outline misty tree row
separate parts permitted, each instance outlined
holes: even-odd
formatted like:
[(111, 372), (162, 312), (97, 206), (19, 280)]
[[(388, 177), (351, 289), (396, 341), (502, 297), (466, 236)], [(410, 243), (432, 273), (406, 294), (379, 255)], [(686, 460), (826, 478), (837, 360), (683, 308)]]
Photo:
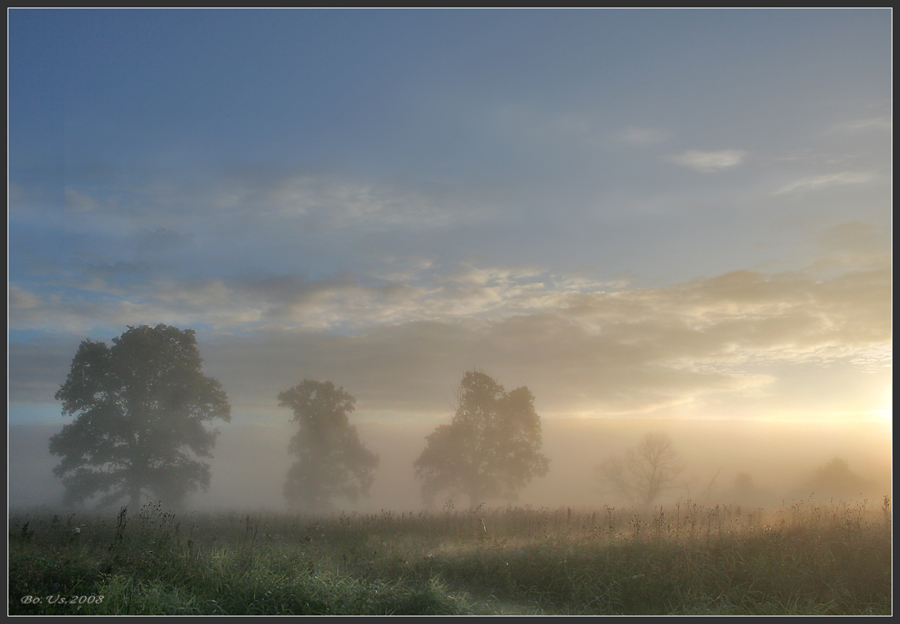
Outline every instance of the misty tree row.
[[(205, 426), (214, 419), (230, 422), (230, 405), (220, 382), (203, 374), (195, 332), (164, 325), (130, 327), (109, 346), (102, 342), (83, 340), (74, 358), (67, 379), (55, 395), (62, 403), (62, 413), (75, 419), (50, 440), (50, 452), (62, 458), (53, 473), (64, 482), (66, 504), (92, 502), (101, 506), (124, 500), (135, 507), (148, 495), (178, 507), (189, 492), (210, 487), (209, 462), (218, 432)], [(449, 424), (439, 426), (427, 438), (427, 446), (413, 466), (422, 483), (422, 496), (429, 504), (441, 491), (467, 495), (472, 506), (496, 498), (512, 499), (532, 478), (547, 475), (550, 461), (539, 452), (542, 443), (540, 419), (533, 408), (534, 397), (525, 386), (509, 392), (484, 372), (465, 372), (459, 387), (457, 411)], [(287, 475), (283, 493), (289, 504), (311, 511), (325, 511), (336, 496), (353, 501), (369, 492), (380, 459), (364, 445), (349, 418), (357, 400), (334, 383), (306, 380), (278, 395), (279, 405), (291, 409), (298, 428), (287, 449), (296, 458)]]
[[(230, 422), (231, 407), (219, 381), (204, 375), (194, 331), (162, 325), (130, 327), (111, 344), (86, 340), (79, 345), (66, 380), (54, 397), (61, 402), (63, 415), (75, 418), (50, 440), (49, 451), (62, 459), (53, 471), (65, 486), (64, 503), (107, 505), (122, 501), (135, 508), (144, 497), (164, 501), (169, 507), (179, 507), (190, 492), (209, 489), (211, 459), (218, 431), (206, 426), (217, 419)], [(439, 425), (426, 439), (426, 447), (414, 463), (415, 476), (422, 482), (423, 501), (430, 506), (442, 492), (451, 497), (466, 496), (472, 507), (496, 499), (511, 501), (532, 479), (548, 475), (550, 460), (540, 452), (542, 444), (541, 422), (527, 386), (509, 391), (484, 372), (467, 371), (458, 386), (456, 410), (449, 424)], [(280, 406), (291, 409), (297, 429), (287, 449), (296, 459), (287, 474), (283, 492), (287, 504), (309, 511), (326, 511), (336, 497), (353, 502), (369, 493), (380, 458), (366, 447), (349, 418), (357, 399), (335, 384), (307, 379), (276, 396)], [(634, 505), (648, 507), (677, 486), (684, 466), (667, 435), (651, 433), (621, 457), (607, 459), (596, 467), (602, 493), (626, 499)], [(840, 484), (846, 489), (859, 489), (865, 482), (837, 457), (815, 474), (819, 484)], [(736, 489), (753, 490), (749, 474), (738, 475)]]

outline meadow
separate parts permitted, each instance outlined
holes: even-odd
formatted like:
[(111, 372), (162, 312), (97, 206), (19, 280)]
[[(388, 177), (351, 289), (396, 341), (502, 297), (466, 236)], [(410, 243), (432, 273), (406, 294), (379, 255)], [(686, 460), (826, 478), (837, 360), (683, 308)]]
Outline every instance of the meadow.
[(314, 517), (298, 513), (172, 513), (156, 503), (114, 513), (34, 511), (10, 512), (8, 540), (9, 614), (109, 615), (392, 614), (458, 615), (543, 614), (706, 614), (710, 615), (841, 614), (886, 615), (892, 613), (890, 500), (875, 502), (792, 502), (775, 509), (699, 505), (691, 502), (645, 511), (608, 507), (592, 510), (515, 507), (410, 513), (348, 514)]

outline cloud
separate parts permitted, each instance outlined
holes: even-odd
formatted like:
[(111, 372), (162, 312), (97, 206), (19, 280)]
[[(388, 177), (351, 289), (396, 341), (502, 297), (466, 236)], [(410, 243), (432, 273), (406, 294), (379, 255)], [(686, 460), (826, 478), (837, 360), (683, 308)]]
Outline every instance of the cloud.
[(432, 259), (416, 256), (402, 256), (388, 255), (381, 258), (369, 268), (368, 274), (373, 277), (391, 282), (399, 282), (410, 283), (418, 281), (420, 277), (436, 265)]
[(678, 165), (686, 167), (705, 173), (713, 173), (739, 165), (743, 162), (746, 152), (741, 150), (732, 150), (710, 151), (690, 150), (677, 155), (669, 156), (668, 160)]
[(73, 186), (66, 187), (65, 201), (72, 218), (65, 226), (74, 231), (108, 231), (113, 224), (127, 223), (130, 230), (140, 227), (139, 241), (144, 247), (187, 242), (209, 228), (210, 218), (221, 223), (229, 221), (276, 224), (272, 228), (302, 225), (308, 230), (359, 228), (383, 230), (410, 228), (444, 227), (449, 224), (477, 220), (493, 210), (491, 206), (460, 194), (437, 193), (387, 182), (366, 182), (335, 174), (315, 173), (293, 170), (269, 170), (248, 167), (240, 169), (232, 169), (193, 178), (189, 182), (151, 177), (138, 183), (130, 181), (111, 182), (102, 192)]
[(666, 138), (666, 134), (659, 129), (642, 127), (629, 127), (621, 133), (618, 137), (620, 141), (639, 147), (643, 147), (663, 142)]
[(380, 229), (443, 227), (452, 222), (469, 220), (490, 211), (490, 207), (461, 196), (433, 193), (386, 182), (364, 182), (333, 174), (293, 171), (264, 171), (248, 168), (227, 171), (196, 189), (187, 188), (180, 191), (188, 194), (203, 212), (211, 206), (221, 214), (246, 215), (257, 221), (262, 217), (281, 223), (304, 223), (320, 229), (341, 229), (357, 227)]
[(502, 317), (507, 314), (551, 310), (572, 294), (606, 287), (586, 279), (576, 280), (526, 267), (480, 267), (460, 265), (443, 272), (432, 261), (419, 258), (405, 261), (406, 268), (393, 277), (413, 277), (412, 281), (393, 280), (378, 266), (364, 274), (347, 271), (313, 280), (300, 273), (257, 273), (226, 277), (178, 277), (174, 275), (153, 275), (139, 265), (124, 262), (92, 265), (62, 286), (57, 283), (58, 295), (38, 306), (39, 297), (14, 284), (17, 307), (30, 300), (33, 310), (10, 317), (10, 326), (18, 329), (48, 327), (55, 323), (67, 328), (132, 324), (136, 313), (143, 319), (159, 318), (159, 322), (180, 323), (197, 319), (211, 328), (247, 331), (265, 327), (359, 332), (374, 324), (395, 324), (422, 319), (449, 320)]
[(37, 294), (26, 291), (16, 285), (11, 283), (8, 288), (8, 304), (10, 309), (15, 311), (26, 310), (33, 310), (38, 308), (41, 304), (41, 299)]
[(65, 206), (66, 210), (70, 210), (76, 212), (93, 212), (101, 209), (100, 203), (95, 199), (85, 194), (81, 193), (70, 187), (66, 187), (64, 196), (65, 198)]
[[(66, 246), (59, 251), (78, 263), (113, 264), (121, 260), (138, 264), (154, 272), (190, 274), (238, 274), (278, 267), (284, 269), (335, 264), (363, 267), (372, 265), (372, 256), (405, 244), (410, 255), (417, 253), (418, 242), (429, 236), (446, 240), (448, 232), (489, 221), (496, 212), (489, 202), (473, 199), (464, 192), (443, 193), (388, 183), (357, 182), (339, 176), (296, 172), (240, 170), (195, 179), (189, 183), (159, 180), (103, 191), (115, 197), (115, 202), (90, 190), (69, 190), (75, 204), (91, 208), (56, 216), (56, 227), (64, 231)], [(47, 220), (17, 226), (30, 228), (20, 239), (46, 228), (52, 223)]]
[[(128, 325), (165, 323), (197, 329), (208, 372), (221, 380), (239, 412), (265, 414), (273, 411), (275, 395), (304, 378), (329, 379), (351, 391), (370, 414), (409, 415), (430, 418), (446, 413), (452, 387), (464, 370), (479, 367), (511, 387), (526, 385), (540, 398), (542, 410), (556, 414), (593, 413), (636, 415), (674, 409), (697, 409), (716, 401), (742, 404), (778, 393), (785, 374), (814, 381), (839, 370), (846, 380), (863, 369), (883, 375), (891, 337), (890, 265), (856, 267), (824, 279), (801, 271), (771, 274), (743, 270), (656, 288), (618, 288), (526, 268), (461, 266), (450, 272), (419, 271), (420, 285), (369, 280), (348, 272), (315, 281), (298, 275), (194, 280), (162, 279), (117, 298), (84, 295), (63, 306), (12, 285), (21, 315), (11, 314), (10, 327), (104, 327), (97, 339), (110, 340)], [(10, 347), (11, 397), (46, 396), (71, 356), (30, 343)], [(866, 228), (851, 225), (824, 235), (842, 240), (866, 235)]]
[(783, 187), (775, 192), (775, 194), (783, 194), (796, 191), (817, 190), (828, 187), (838, 185), (860, 184), (868, 182), (875, 178), (875, 174), (860, 172), (846, 172), (805, 177)]
[(436, 415), (446, 409), (450, 389), (463, 370), (479, 367), (509, 386), (528, 385), (546, 412), (557, 413), (637, 414), (693, 406), (699, 411), (707, 400), (745, 401), (770, 395), (784, 369), (816, 379), (829, 370), (841, 370), (845, 379), (874, 360), (884, 364), (885, 345), (890, 341), (889, 271), (869, 271), (821, 282), (802, 274), (767, 275), (751, 272), (737, 272), (666, 288), (582, 295), (552, 311), (515, 314), (493, 319), (461, 318), (374, 326), (354, 337), (330, 332), (294, 332), (273, 328), (254, 338), (214, 346), (207, 359), (235, 389), (235, 395), (255, 396), (260, 410), (278, 392), (305, 377), (331, 379), (351, 389), (370, 412)]
[(441, 226), (458, 217), (458, 207), (438, 197), (408, 189), (401, 190), (390, 186), (353, 182), (329, 176), (292, 175), (284, 178), (271, 188), (258, 189), (260, 198), (278, 214), (286, 217), (307, 216), (317, 217), (330, 227), (343, 228), (364, 224), (379, 228), (389, 228), (401, 226)]
[(82, 286), (86, 289), (101, 291), (113, 288), (113, 284), (132, 283), (146, 283), (149, 273), (146, 268), (134, 263), (118, 262), (113, 265), (102, 263), (90, 266), (84, 270), (83, 275), (88, 282)]
[(839, 268), (868, 266), (872, 267), (889, 266), (891, 261), (891, 236), (887, 228), (879, 228), (871, 224), (856, 221), (852, 221), (833, 226), (819, 233), (816, 239), (820, 252), (813, 265), (818, 268)]
[(864, 118), (841, 123), (834, 126), (827, 133), (848, 133), (853, 134), (875, 130), (890, 130), (892, 127), (892, 119), (888, 116), (880, 116), (878, 117)]

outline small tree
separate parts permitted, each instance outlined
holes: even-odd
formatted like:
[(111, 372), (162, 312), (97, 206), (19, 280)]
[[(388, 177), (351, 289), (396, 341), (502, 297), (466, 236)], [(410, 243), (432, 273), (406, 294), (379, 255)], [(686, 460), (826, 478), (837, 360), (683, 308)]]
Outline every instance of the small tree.
[(230, 408), (227, 398), (218, 381), (203, 375), (194, 330), (183, 330), (162, 325), (131, 327), (109, 346), (102, 342), (83, 340), (74, 358), (68, 378), (55, 395), (63, 404), (63, 415), (76, 417), (50, 440), (49, 451), (63, 458), (53, 473), (64, 481), (66, 503), (79, 503), (100, 494), (99, 505), (107, 505), (125, 497), (133, 507), (139, 505), (142, 495), (151, 493), (173, 506), (178, 506), (187, 493), (198, 488), (208, 489), (210, 479), (209, 465), (197, 458), (210, 458), (218, 432), (207, 430), (203, 423), (218, 418), (230, 421)]
[(520, 489), (534, 477), (544, 477), (549, 471), (549, 460), (539, 452), (542, 442), (540, 420), (533, 407), (534, 397), (525, 386), (507, 393), (501, 385), (483, 372), (465, 372), (460, 385), (457, 410), (450, 424), (438, 426), (427, 438), (427, 446), (414, 465), (417, 477), (423, 480), (422, 493), (426, 503), (430, 505), (438, 491), (466, 494), (472, 507), (492, 498), (514, 499)]
[(330, 505), (331, 499), (336, 496), (344, 497), (353, 502), (361, 495), (367, 495), (373, 481), (373, 475), (380, 459), (365, 447), (360, 440), (355, 426), (349, 424), (348, 414), (353, 411), (356, 399), (341, 388), (335, 388), (334, 383), (305, 380), (296, 386), (278, 395), (280, 406), (292, 409), (294, 416), (291, 420), (301, 426), (290, 442), (289, 452), (299, 457), (288, 472), (283, 494), (289, 504), (311, 511), (325, 511)]
[(676, 480), (686, 467), (675, 451), (670, 438), (666, 434), (648, 433), (635, 448), (627, 451), (624, 457), (608, 459), (596, 467), (602, 486), (602, 491), (619, 494), (628, 499), (631, 504), (649, 507), (662, 495), (676, 486)]

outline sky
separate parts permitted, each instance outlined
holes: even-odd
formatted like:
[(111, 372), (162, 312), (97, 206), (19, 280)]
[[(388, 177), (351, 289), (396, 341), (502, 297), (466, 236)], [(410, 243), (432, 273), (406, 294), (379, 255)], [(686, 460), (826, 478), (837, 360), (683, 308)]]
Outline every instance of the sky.
[(787, 423), (875, 423), (889, 438), (892, 394), (891, 251), (892, 12), (888, 9), (785, 10), (10, 10), (8, 14), (8, 392), (10, 425), (63, 424), (55, 397), (81, 340), (110, 341), (131, 326), (165, 324), (196, 330), (205, 373), (221, 381), (232, 405), (232, 425), (283, 425), (290, 416), (275, 397), (305, 378), (332, 381), (357, 397), (355, 420), (375, 425), (433, 426), (450, 418), (455, 388), (465, 370), (481, 369), (509, 389), (527, 385), (543, 419), (701, 419)]

